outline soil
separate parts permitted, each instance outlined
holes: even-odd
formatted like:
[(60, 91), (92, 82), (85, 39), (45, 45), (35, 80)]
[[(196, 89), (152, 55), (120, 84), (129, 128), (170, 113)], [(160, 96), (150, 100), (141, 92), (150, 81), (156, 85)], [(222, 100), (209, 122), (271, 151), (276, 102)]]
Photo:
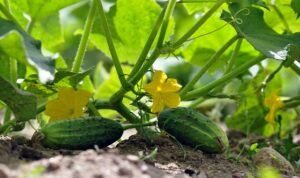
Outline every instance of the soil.
[[(161, 136), (151, 142), (137, 135), (132, 135), (127, 139), (120, 142), (116, 147), (100, 149), (97, 148), (83, 151), (59, 150), (53, 150), (45, 148), (38, 144), (33, 143), (28, 139), (22, 136), (0, 137), (0, 178), (37, 178), (41, 177), (46, 178), (110, 178), (179, 178), (246, 178), (250, 172), (253, 175), (255, 171), (249, 162), (242, 160), (231, 159), (228, 154), (208, 154), (180, 144), (167, 136)], [(238, 134), (234, 136), (238, 139)]]

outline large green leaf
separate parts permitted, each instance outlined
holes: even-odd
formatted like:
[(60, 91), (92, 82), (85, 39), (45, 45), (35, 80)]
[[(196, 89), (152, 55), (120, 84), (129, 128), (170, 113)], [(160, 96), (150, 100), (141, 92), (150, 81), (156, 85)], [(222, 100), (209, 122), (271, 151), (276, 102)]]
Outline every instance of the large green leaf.
[[(107, 14), (108, 19), (110, 28), (113, 33), (114, 43), (118, 53), (121, 62), (126, 61), (131, 63), (135, 62), (143, 47), (161, 10), (158, 4), (153, 0), (118, 0), (116, 6), (116, 10), (113, 6)], [(107, 44), (105, 36), (102, 31), (98, 29), (94, 29), (94, 33), (90, 37), (92, 43), (99, 49), (109, 56), (110, 54)], [(94, 26), (101, 26), (101, 22), (96, 19)]]
[(47, 49), (50, 49), (64, 42), (64, 38), (63, 38), (60, 20), (59, 15), (59, 13), (55, 13), (46, 17), (42, 20), (38, 22), (33, 26), (32, 33), (31, 33), (33, 37), (37, 39), (42, 41), (43, 47)]
[(296, 33), (291, 35), (281, 35), (277, 33), (270, 27), (266, 24), (263, 18), (264, 14), (262, 10), (254, 7), (249, 7), (246, 9), (242, 10), (238, 4), (234, 3), (229, 6), (231, 13), (223, 11), (221, 18), (228, 22), (232, 22), (231, 24), (240, 35), (247, 39), (250, 44), (259, 51), (268, 57), (281, 60), (285, 60), (288, 54), (287, 47), (292, 44), (300, 47), (300, 33)]
[(34, 39), (25, 32), (12, 22), (0, 18), (0, 51), (4, 52), (9, 56), (18, 60), (26, 64), (29, 64), (33, 66), (38, 70), (40, 82), (44, 83), (53, 80), (54, 76), (53, 77), (54, 69), (54, 60), (49, 57), (44, 57), (41, 51), (41, 46), (40, 42)]
[(47, 0), (49, 1), (41, 0), (21, 0), (23, 1), (15, 0), (11, 0), (11, 3), (17, 5), (22, 11), (27, 13), (33, 20), (39, 20), (44, 18), (52, 14), (57, 12), (63, 8), (64, 8), (73, 4), (80, 1), (81, 0)]
[(36, 101), (36, 97), (32, 94), (28, 92), (25, 92), (16, 88), (9, 82), (0, 76), (0, 86), (1, 84), (0, 91), (0, 100), (2, 100), (13, 112), (17, 121), (27, 121), (31, 119), (34, 119), (36, 115), (36, 109), (37, 105)]
[(291, 6), (294, 11), (297, 15), (297, 18), (299, 18), (300, 14), (300, 0), (292, 0), (291, 2)]

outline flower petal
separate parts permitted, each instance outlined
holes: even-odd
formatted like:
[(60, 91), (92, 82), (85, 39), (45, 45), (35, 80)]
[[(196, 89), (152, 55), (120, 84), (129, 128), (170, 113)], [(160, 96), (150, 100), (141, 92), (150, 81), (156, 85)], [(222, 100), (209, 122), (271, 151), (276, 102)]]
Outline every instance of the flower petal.
[(161, 91), (164, 93), (171, 92), (176, 92), (180, 90), (182, 86), (178, 83), (176, 79), (170, 78), (163, 84)]
[(153, 113), (157, 113), (161, 112), (164, 108), (164, 103), (162, 99), (159, 95), (157, 95), (153, 97), (153, 103), (151, 108), (151, 112)]
[(179, 105), (181, 100), (179, 94), (175, 93), (164, 93), (160, 96), (162, 96), (162, 99), (165, 105), (170, 108), (174, 108), (178, 106)]
[(74, 92), (75, 102), (75, 107), (77, 108), (81, 108), (87, 105), (88, 102), (90, 97), (91, 97), (92, 94), (90, 92), (83, 90), (77, 90)]
[(146, 92), (152, 95), (155, 95), (158, 91), (157, 87), (158, 89), (158, 87), (156, 83), (150, 82), (152, 83), (145, 84), (144, 87), (143, 87)]
[(270, 110), (265, 117), (265, 119), (268, 123), (273, 124), (275, 124), (275, 114), (274, 110)]
[(69, 107), (63, 106), (62, 107), (62, 102), (61, 104), (60, 100), (56, 99), (54, 100), (52, 100), (48, 102), (46, 106), (45, 113), (46, 115), (50, 116), (50, 120), (51, 120), (55, 119), (53, 120), (62, 119), (68, 117), (69, 114), (68, 113)]
[(165, 82), (167, 78), (167, 76), (164, 72), (159, 70), (155, 70), (154, 73), (152, 81), (158, 84), (159, 82), (161, 84)]

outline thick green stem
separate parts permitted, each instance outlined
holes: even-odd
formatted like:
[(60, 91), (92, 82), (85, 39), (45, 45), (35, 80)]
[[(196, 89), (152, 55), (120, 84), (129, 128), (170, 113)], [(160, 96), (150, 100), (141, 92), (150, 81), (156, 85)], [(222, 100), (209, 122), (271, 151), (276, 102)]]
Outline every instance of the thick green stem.
[(290, 65), (291, 69), (295, 72), (300, 76), (300, 68), (294, 63)]
[(80, 69), (84, 56), (88, 43), (89, 34), (90, 34), (93, 25), (94, 17), (95, 19), (96, 9), (96, 1), (98, 0), (93, 0), (93, 2), (89, 11), (86, 23), (85, 24), (84, 30), (80, 41), (79, 47), (76, 54), (72, 67), (72, 72), (76, 72), (76, 73), (80, 71)]
[(238, 38), (238, 36), (234, 36), (234, 37), (230, 39), (227, 43), (223, 45), (223, 47), (212, 56), (203, 67), (200, 71), (196, 73), (194, 77), (189, 81), (185, 87), (181, 90), (180, 94), (183, 98), (188, 91), (192, 89), (192, 88), (195, 84), (205, 73), (220, 57)]
[(272, 6), (279, 17), (283, 23), (285, 27), (287, 32), (290, 34), (293, 32), (291, 31), (286, 19), (285, 18), (284, 16), (278, 7), (274, 4)]
[(239, 38), (241, 39), (238, 39), (237, 43), (233, 52), (230, 59), (229, 60), (228, 66), (227, 67), (225, 71), (225, 73), (227, 73), (231, 71), (234, 65), (237, 58), (237, 56), (240, 50), (243, 39), (244, 38)]
[(140, 123), (140, 120), (138, 116), (137, 116), (133, 113), (122, 103), (117, 103), (119, 104), (114, 105), (114, 109), (120, 114), (127, 120), (131, 123)]
[(148, 126), (152, 126), (156, 125), (157, 122), (155, 121), (151, 122), (143, 123), (136, 124), (133, 124), (123, 125), (123, 129), (125, 130), (134, 128), (138, 128)]
[(250, 60), (236, 68), (235, 70), (225, 75), (219, 79), (201, 88), (199, 88), (187, 93), (182, 99), (186, 99), (184, 100), (196, 98), (204, 95), (208, 93), (213, 89), (216, 87), (225, 83), (246, 71), (252, 66), (260, 62), (264, 59), (265, 59), (265, 56), (260, 56), (256, 58), (251, 60)]
[(103, 100), (97, 99), (99, 100), (95, 100), (93, 103), (93, 106), (94, 104), (95, 108), (100, 109), (112, 109), (110, 110), (114, 109), (113, 105), (107, 100)]
[(160, 33), (157, 44), (157, 48), (161, 48), (163, 45), (163, 41), (164, 43), (165, 36), (169, 22), (171, 16), (173, 12), (174, 8), (176, 4), (176, 0), (169, 0), (169, 2), (167, 6), (166, 13), (164, 17)]
[(222, 4), (226, 2), (226, 0), (219, 0), (205, 15), (200, 18), (198, 22), (188, 31), (178, 40), (171, 46), (175, 47), (175, 48), (180, 46), (185, 42), (200, 28), (209, 18)]
[(165, 15), (166, 10), (164, 8), (163, 10), (159, 16), (154, 27), (153, 28), (150, 34), (142, 51), (139, 57), (130, 74), (129, 81), (131, 78), (131, 76), (135, 75), (141, 67), (146, 59), (149, 52), (157, 34), (162, 23), (164, 15)]
[[(157, 58), (159, 57), (160, 53), (160, 48), (157, 46), (162, 46), (161, 42), (162, 43), (164, 39), (165, 35), (169, 20), (171, 15), (173, 10), (176, 3), (176, 1), (175, 0), (171, 0), (168, 5), (166, 11), (161, 29), (161, 31), (158, 42), (156, 47), (149, 58), (145, 61), (143, 66), (141, 67), (140, 68), (138, 72), (128, 80), (128, 83), (133, 86), (137, 84), (140, 79), (142, 78), (152, 65)], [(118, 90), (110, 99), (110, 101), (112, 104), (120, 102), (121, 99), (123, 98), (124, 94), (130, 90), (130, 88), (124, 88), (124, 87)]]
[(132, 86), (128, 84), (125, 78), (122, 67), (120, 62), (115, 48), (113, 42), (112, 36), (108, 26), (108, 24), (101, 0), (95, 0), (97, 6), (100, 14), (102, 25), (104, 29), (108, 46), (112, 57), (113, 63), (117, 72), (119, 80), (122, 85), (122, 87), (126, 89), (126, 90), (130, 90)]

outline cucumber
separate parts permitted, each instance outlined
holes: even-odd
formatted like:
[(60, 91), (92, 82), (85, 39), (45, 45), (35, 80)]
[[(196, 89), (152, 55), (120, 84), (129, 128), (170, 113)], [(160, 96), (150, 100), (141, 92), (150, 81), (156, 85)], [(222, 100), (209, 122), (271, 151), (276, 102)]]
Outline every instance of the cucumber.
[(181, 143), (203, 151), (209, 153), (221, 153), (225, 151), (229, 146), (228, 139), (226, 134), (217, 124), (212, 121), (207, 117), (199, 112), (193, 109), (189, 108), (179, 107), (180, 108), (167, 109), (161, 112), (158, 118), (158, 125), (160, 129), (165, 131), (172, 136), (173, 136)]
[(49, 123), (43, 127), (39, 130), (35, 132), (32, 138), (33, 142), (38, 142), (47, 147), (54, 149), (64, 149), (79, 150), (93, 148), (95, 144), (100, 148), (106, 147), (116, 141), (122, 136), (123, 132), (123, 128), (121, 124), (113, 120), (96, 117), (84, 117), (75, 119), (63, 120)]

